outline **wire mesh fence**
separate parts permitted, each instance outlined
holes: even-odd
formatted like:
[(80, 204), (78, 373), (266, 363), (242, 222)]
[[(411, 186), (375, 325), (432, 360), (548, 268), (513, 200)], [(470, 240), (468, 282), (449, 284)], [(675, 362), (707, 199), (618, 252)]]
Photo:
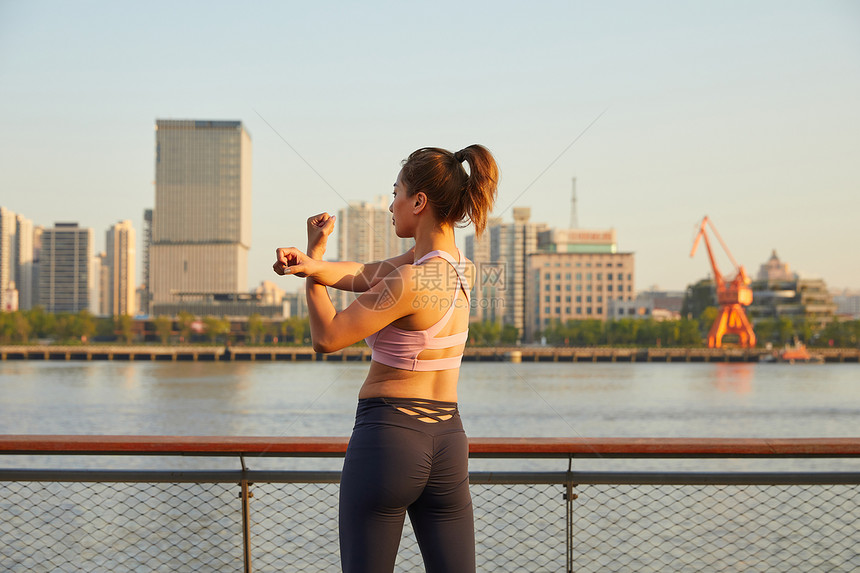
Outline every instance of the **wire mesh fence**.
[[(860, 569), (858, 546), (858, 484), (818, 485), (685, 485), (589, 483), (572, 487), (574, 495), (566, 496), (567, 483), (495, 483), (483, 478), (473, 485), (478, 571), (620, 571), (716, 571), (855, 571)], [(131, 483), (11, 481), (0, 480), (0, 570), (11, 572), (168, 572), (244, 571), (240, 489), (235, 481), (222, 483)], [(254, 572), (323, 572), (340, 570), (337, 534), (337, 477), (321, 483), (293, 482), (285, 471), (282, 479), (253, 483), (250, 503), (250, 549)], [(407, 518), (396, 571), (422, 571), (421, 555)]]
[(579, 572), (633, 571), (642, 572), (688, 571), (743, 572), (847, 572), (860, 570), (860, 555), (858, 547), (859, 487), (855, 485), (615, 485), (589, 484), (578, 487), (573, 519), (573, 570)]
[[(860, 475), (855, 464), (796, 464), (811, 459), (860, 459), (860, 439), (730, 439), (644, 438), (514, 439), (485, 438), (470, 441), (470, 456), (494, 461), (471, 475), (478, 571), (499, 572), (656, 572), (815, 571), (844, 572), (860, 570), (860, 494)], [(347, 446), (346, 438), (266, 438), (155, 436), (0, 436), (0, 517), (0, 572), (275, 572), (340, 571), (337, 523), (339, 461)], [(395, 571), (423, 571), (421, 554), (407, 516)], [(768, 472), (738, 472), (735, 458), (764, 458)], [(75, 469), (48, 469), (70, 454), (78, 455)], [(574, 459), (589, 458), (595, 471), (572, 471)], [(649, 459), (683, 458), (683, 465), (657, 464), (648, 472)], [(117, 469), (116, 456), (129, 456), (134, 469)], [(244, 455), (256, 456), (261, 469), (247, 470)], [(182, 456), (187, 464), (147, 456)], [(7, 468), (17, 454), (24, 468)], [(46, 467), (32, 470), (37, 455)], [(626, 460), (619, 466), (610, 462), (618, 457)]]

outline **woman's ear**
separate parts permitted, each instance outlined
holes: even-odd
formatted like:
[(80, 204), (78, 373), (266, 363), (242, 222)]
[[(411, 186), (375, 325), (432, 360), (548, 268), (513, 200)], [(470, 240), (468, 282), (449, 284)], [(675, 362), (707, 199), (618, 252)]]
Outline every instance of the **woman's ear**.
[(428, 203), (427, 195), (423, 192), (418, 192), (411, 198), (413, 201), (413, 214), (417, 215), (423, 211)]

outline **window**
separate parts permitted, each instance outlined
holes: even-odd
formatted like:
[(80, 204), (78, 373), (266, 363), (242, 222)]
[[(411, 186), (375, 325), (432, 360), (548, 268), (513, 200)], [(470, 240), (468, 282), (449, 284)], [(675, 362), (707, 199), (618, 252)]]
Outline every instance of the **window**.
[(587, 295), (586, 300), (587, 303), (591, 303), (592, 301), (592, 297)]
[(561, 285), (556, 283), (555, 288), (556, 291), (560, 291), (561, 289)]
[(555, 278), (557, 280), (561, 280), (561, 273), (556, 273)]
[(608, 292), (612, 292), (613, 288), (613, 286), (614, 285), (611, 284), (607, 285), (607, 290)]
[(550, 280), (551, 278), (551, 274), (549, 273), (545, 273), (544, 278), (546, 280)]
[(577, 281), (581, 281), (582, 279), (582, 274), (580, 273), (576, 273), (576, 279)]
[(571, 285), (569, 284), (565, 284), (565, 291), (570, 292), (571, 290)]
[(591, 281), (592, 279), (592, 273), (587, 273), (586, 275), (586, 279), (587, 281)]
[(561, 313), (561, 307), (557, 307), (559, 306), (555, 307), (555, 311), (557, 315), (560, 315)]
[(598, 281), (601, 281), (602, 279), (602, 273), (597, 273), (597, 275), (596, 276)]
[(617, 279), (619, 280), (623, 280), (623, 273), (618, 273), (617, 275)]
[(555, 300), (556, 303), (560, 303), (561, 301), (561, 297), (556, 295)]
[(571, 273), (566, 273), (565, 275), (565, 279), (568, 280), (572, 279), (571, 278)]
[(570, 297), (569, 295), (565, 297), (565, 301), (566, 303), (570, 303), (571, 301), (571, 295)]
[(567, 314), (571, 314), (571, 307), (567, 306), (569, 307), (565, 307), (565, 313)]
[(576, 301), (577, 303), (581, 303), (582, 301), (582, 296), (578, 296), (580, 295), (576, 296)]
[(582, 307), (576, 307), (576, 313), (578, 314), (582, 314)]
[(547, 295), (546, 294), (544, 302), (550, 302), (550, 297), (551, 296)]
[(545, 291), (550, 291), (551, 289), (550, 285), (548, 284), (546, 284), (545, 287)]
[(545, 315), (546, 314), (550, 314), (551, 308), (548, 306), (546, 306), (544, 310)]

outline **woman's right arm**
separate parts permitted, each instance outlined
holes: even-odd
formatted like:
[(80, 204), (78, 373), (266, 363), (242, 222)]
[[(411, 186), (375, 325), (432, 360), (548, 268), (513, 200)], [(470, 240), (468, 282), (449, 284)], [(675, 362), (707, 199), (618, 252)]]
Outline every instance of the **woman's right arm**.
[(353, 262), (323, 262), (319, 272), (315, 273), (314, 278), (319, 283), (339, 289), (354, 292), (366, 292), (397, 268), (414, 262), (413, 248), (403, 254), (383, 261), (378, 261), (364, 264)]
[[(323, 261), (314, 259), (297, 261), (298, 265), (292, 272), (300, 276), (312, 276), (316, 283), (351, 292), (366, 292), (397, 268), (414, 262), (413, 248), (401, 255), (382, 261), (364, 264), (345, 261)], [(277, 257), (281, 257), (281, 252), (286, 250), (278, 249)]]

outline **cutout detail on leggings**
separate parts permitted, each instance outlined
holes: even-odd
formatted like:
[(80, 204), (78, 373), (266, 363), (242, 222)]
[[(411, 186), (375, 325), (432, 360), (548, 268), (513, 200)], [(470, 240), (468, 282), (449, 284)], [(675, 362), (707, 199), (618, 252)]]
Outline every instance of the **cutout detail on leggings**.
[(398, 398), (384, 398), (385, 403), (391, 405), (401, 412), (410, 416), (417, 417), (416, 420), (426, 423), (436, 423), (448, 420), (458, 413), (458, 411), (456, 403), (444, 402), (438, 402), (420, 399)]

